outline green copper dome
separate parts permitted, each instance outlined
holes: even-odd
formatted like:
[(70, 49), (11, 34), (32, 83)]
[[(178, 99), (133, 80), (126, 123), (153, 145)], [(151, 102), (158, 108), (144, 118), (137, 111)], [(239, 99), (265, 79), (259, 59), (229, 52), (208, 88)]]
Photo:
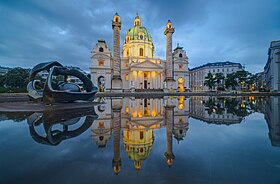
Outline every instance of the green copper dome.
[(128, 36), (130, 40), (139, 40), (152, 41), (152, 38), (149, 32), (145, 27), (141, 26), (135, 26), (131, 28), (127, 31), (126, 35), (126, 39)]
[[(141, 146), (131, 146), (131, 149), (128, 151), (126, 151), (127, 156), (134, 161), (139, 161), (146, 160), (150, 153), (152, 148), (152, 145), (143, 146), (143, 145)], [(146, 146), (146, 150), (145, 148)]]

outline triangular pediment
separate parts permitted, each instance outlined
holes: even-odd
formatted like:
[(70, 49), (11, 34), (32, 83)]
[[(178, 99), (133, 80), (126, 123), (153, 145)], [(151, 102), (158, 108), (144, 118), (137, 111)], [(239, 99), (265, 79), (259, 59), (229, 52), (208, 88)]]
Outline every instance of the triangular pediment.
[(146, 121), (140, 120), (136, 120), (132, 119), (131, 122), (132, 125), (141, 126), (148, 128), (154, 126), (152, 125), (157, 125), (162, 123), (163, 119), (151, 120), (144, 120)]
[(148, 60), (145, 60), (145, 61), (137, 63), (133, 63), (131, 64), (131, 68), (140, 68), (155, 69), (162, 69), (162, 66), (159, 64), (154, 63)]

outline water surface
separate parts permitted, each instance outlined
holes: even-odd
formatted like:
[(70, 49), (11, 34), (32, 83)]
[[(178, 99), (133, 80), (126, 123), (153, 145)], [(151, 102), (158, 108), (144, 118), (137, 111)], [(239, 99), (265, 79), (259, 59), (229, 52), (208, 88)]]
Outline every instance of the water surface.
[(133, 98), (115, 99), (98, 99), (101, 103), (93, 107), (63, 111), (48, 111), (40, 113), (27, 112), (19, 113), (0, 113), (0, 183), (144, 183), (262, 183), (280, 183), (280, 121), (279, 109), (280, 101), (278, 97), (255, 98), (251, 97), (236, 98), (232, 97), (221, 98), (213, 97), (166, 97), (161, 99), (137, 99)]

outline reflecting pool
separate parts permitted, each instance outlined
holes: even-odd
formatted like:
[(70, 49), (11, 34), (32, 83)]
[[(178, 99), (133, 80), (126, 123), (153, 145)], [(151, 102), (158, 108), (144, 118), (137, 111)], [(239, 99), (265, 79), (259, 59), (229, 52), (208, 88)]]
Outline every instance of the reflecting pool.
[(280, 183), (280, 99), (276, 97), (257, 98), (253, 97), (204, 97), (173, 97), (140, 99), (134, 98), (107, 98), (97, 99), (98, 103), (93, 106), (63, 110), (49, 110), (42, 112), (0, 112), (0, 183), (117, 183), (275, 183)]

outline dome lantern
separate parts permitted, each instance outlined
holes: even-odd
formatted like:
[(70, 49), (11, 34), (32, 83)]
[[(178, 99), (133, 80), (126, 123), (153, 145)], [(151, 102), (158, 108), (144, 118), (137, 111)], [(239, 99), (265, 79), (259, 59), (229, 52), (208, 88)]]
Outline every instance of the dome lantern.
[(138, 11), (134, 21), (134, 26), (141, 26), (141, 20), (139, 16), (138, 15)]

